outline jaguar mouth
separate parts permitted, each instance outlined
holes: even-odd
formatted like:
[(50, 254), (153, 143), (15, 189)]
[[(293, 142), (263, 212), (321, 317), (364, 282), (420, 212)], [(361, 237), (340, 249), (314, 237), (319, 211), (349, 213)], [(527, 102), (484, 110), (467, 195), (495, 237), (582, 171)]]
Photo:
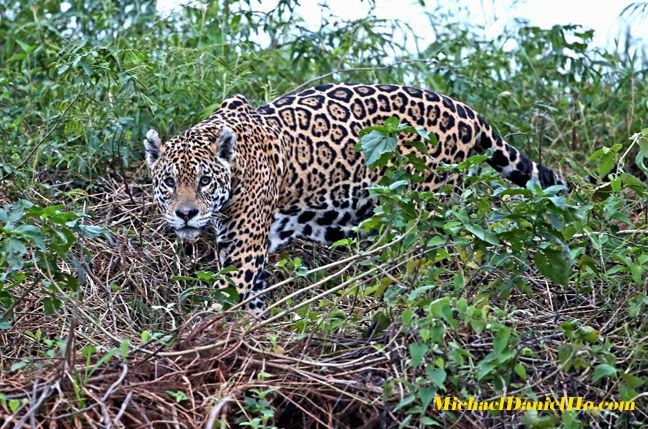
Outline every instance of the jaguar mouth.
[(188, 226), (184, 226), (186, 227), (179, 228), (175, 230), (177, 236), (183, 240), (191, 240), (195, 239), (201, 235), (204, 230), (201, 228), (196, 228)]

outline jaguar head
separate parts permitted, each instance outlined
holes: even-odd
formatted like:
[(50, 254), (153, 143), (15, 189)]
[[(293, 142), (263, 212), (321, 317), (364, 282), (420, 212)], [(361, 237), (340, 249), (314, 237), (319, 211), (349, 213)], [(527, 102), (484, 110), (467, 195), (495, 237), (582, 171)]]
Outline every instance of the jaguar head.
[(231, 196), (232, 166), (237, 154), (236, 147), (237, 136), (226, 124), (215, 121), (206, 121), (186, 131), (181, 135), (165, 142), (161, 140), (156, 130), (149, 130), (144, 141), (146, 153), (146, 161), (153, 180), (155, 200), (163, 212), (165, 220), (182, 240), (191, 240), (197, 238), (209, 224), (217, 225), (222, 217), (221, 209)]

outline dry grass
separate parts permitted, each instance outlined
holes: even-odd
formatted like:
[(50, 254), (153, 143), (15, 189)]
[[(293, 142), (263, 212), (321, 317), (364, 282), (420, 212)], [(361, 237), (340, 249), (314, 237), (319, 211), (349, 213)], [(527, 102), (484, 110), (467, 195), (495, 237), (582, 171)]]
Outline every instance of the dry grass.
[[(83, 197), (94, 222), (112, 231), (113, 244), (101, 239), (84, 239), (85, 256), (79, 274), (83, 281), (77, 294), (66, 295), (59, 312), (45, 316), (39, 297), (26, 286), (16, 295), (23, 297), (14, 310), (15, 318), (12, 330), (0, 334), (0, 390), (9, 399), (25, 400), (15, 413), (3, 416), (2, 428), (15, 427), (226, 427), (241, 419), (252, 419), (250, 400), (255, 390), (272, 391), (266, 396), (276, 411), (273, 422), (279, 427), (395, 427), (405, 417), (395, 407), (408, 393), (404, 382), (425, 374), (406, 365), (411, 334), (396, 323), (375, 336), (368, 315), (381, 304), (377, 300), (336, 294), (340, 289), (358, 287), (379, 276), (388, 276), (399, 267), (391, 260), (371, 271), (358, 266), (358, 262), (380, 249), (369, 248), (361, 255), (350, 256), (305, 244), (291, 249), (317, 270), (319, 280), (312, 283), (275, 276), (277, 306), (264, 321), (232, 311), (217, 314), (200, 310), (200, 291), (184, 301), (185, 282), (172, 280), (173, 275), (192, 275), (195, 270), (213, 268), (214, 250), (208, 238), (184, 249), (166, 232), (150, 202), (149, 186), (107, 180), (95, 191)], [(584, 396), (591, 400), (612, 400), (615, 383), (592, 386), (590, 369), (576, 376), (562, 371), (557, 358), (558, 348), (564, 337), (555, 330), (559, 323), (576, 319), (596, 329), (610, 341), (620, 364), (645, 356), (641, 345), (621, 332), (626, 325), (622, 307), (628, 296), (612, 296), (602, 288), (585, 294), (569, 289), (559, 289), (529, 272), (529, 281), (536, 291), (532, 299), (518, 292), (499, 305), (510, 313), (508, 319), (518, 332), (529, 333), (521, 346), (533, 352), (518, 358), (532, 369), (518, 391), (503, 393), (509, 396), (530, 388), (539, 396)], [(310, 301), (315, 305), (324, 300), (332, 301), (348, 315), (328, 336), (314, 327), (301, 333), (294, 326), (294, 310)], [(453, 427), (507, 427), (520, 425), (520, 414), (463, 413)], [(471, 366), (490, 351), (491, 338), (462, 328), (447, 335), (472, 355)], [(110, 350), (119, 347), (126, 340), (130, 341), (128, 357), (120, 360), (119, 355), (94, 370), (95, 363)], [(467, 378), (462, 387), (482, 399), (500, 395)], [(610, 414), (590, 419), (592, 427), (606, 427), (621, 416)], [(472, 278), (463, 294), (473, 297), (486, 278)], [(159, 335), (145, 344), (140, 339), (145, 329)], [(28, 358), (31, 366), (12, 372), (11, 366)], [(643, 409), (624, 421), (648, 419)], [(64, 347), (44, 345), (46, 340), (64, 339)], [(329, 315), (325, 309), (312, 322), (323, 324)], [(604, 299), (620, 303), (615, 308), (601, 305)], [(184, 399), (177, 401), (169, 392), (183, 391)], [(446, 414), (435, 414), (435, 419), (451, 424)], [(100, 349), (87, 360), (89, 345)], [(386, 396), (384, 383), (392, 383)], [(417, 255), (403, 255), (404, 262)], [(40, 332), (40, 340), (29, 333)]]

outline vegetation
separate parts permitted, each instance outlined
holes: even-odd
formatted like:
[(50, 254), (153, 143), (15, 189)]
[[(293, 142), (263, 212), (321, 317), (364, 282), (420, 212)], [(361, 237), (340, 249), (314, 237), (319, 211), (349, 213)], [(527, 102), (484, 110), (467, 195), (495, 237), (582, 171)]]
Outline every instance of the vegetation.
[[(251, 3), (222, 0), (206, 7), (186, 6), (172, 16), (160, 17), (153, 1), (139, 0), (125, 7), (119, 2), (35, 0), (16, 2), (0, 1), (0, 413), (5, 425), (115, 426), (254, 427), (419, 427), (423, 426), (490, 427), (640, 427), (647, 424), (648, 192), (648, 89), (646, 53), (629, 41), (624, 50), (612, 51), (590, 46), (592, 31), (574, 25), (540, 29), (520, 21), (493, 40), (483, 40), (480, 31), (441, 8), (429, 12), (433, 25), (423, 30), (373, 17), (347, 22), (328, 14), (317, 31), (307, 28), (294, 12), (296, 1), (282, 0), (267, 14)], [(231, 293), (209, 288), (220, 273), (213, 264), (213, 242), (209, 237), (191, 245), (180, 244), (161, 226), (144, 166), (141, 139), (150, 126), (169, 137), (208, 115), (224, 97), (239, 92), (258, 105), (286, 92), (322, 81), (393, 82), (428, 88), (469, 103), (489, 120), (508, 141), (544, 164), (563, 168), (576, 188), (568, 194), (555, 187), (543, 190), (533, 183), (523, 190), (503, 180), (477, 156), (446, 169), (466, 176), (461, 191), (418, 192), (411, 185), (421, 179), (418, 161), (395, 153), (392, 142), (400, 132), (419, 132), (393, 120), (365, 132), (359, 146), (377, 166), (392, 161), (385, 180), (371, 190), (382, 201), (374, 216), (359, 227), (377, 233), (323, 247), (303, 242), (274, 257), (271, 269), (274, 297), (268, 318), (259, 321), (239, 312)], [(486, 399), (509, 395), (532, 398), (579, 396), (591, 401), (636, 400), (636, 411), (438, 412), (431, 405), (434, 395)], [(436, 35), (433, 43), (409, 51), (404, 43), (423, 31)], [(215, 299), (230, 309), (217, 315), (203, 310)], [(578, 179), (596, 177), (597, 185)]]

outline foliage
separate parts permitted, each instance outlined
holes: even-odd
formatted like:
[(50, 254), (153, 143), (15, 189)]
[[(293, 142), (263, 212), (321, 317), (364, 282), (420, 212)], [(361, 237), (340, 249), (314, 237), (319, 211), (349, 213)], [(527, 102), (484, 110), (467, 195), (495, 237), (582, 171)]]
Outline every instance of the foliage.
[[(0, 208), (0, 309), (2, 316), (0, 320), (0, 328), (9, 329), (12, 310), (17, 303), (14, 299), (14, 290), (24, 289), (41, 297), (45, 313), (52, 314), (61, 306), (61, 299), (68, 299), (66, 292), (76, 292), (79, 286), (79, 279), (83, 280), (83, 270), (80, 258), (86, 257), (80, 251), (72, 252), (79, 239), (86, 237), (93, 238), (103, 236), (110, 241), (110, 237), (101, 227), (83, 224), (83, 214), (62, 211), (60, 206), (52, 205), (45, 208), (36, 206), (25, 200), (21, 200), (16, 203)], [(34, 271), (40, 273), (37, 284), (29, 284), (35, 279), (27, 277), (26, 273)], [(78, 275), (71, 273), (70, 266), (75, 267)], [(26, 287), (25, 282), (31, 286)]]
[[(536, 181), (529, 182), (526, 189), (513, 188), (489, 168), (479, 173), (486, 156), (476, 155), (459, 164), (443, 169), (449, 173), (459, 173), (467, 178), (458, 196), (450, 185), (435, 193), (416, 191), (417, 175), (412, 173), (420, 163), (414, 163), (391, 147), (386, 151), (380, 141), (401, 133), (416, 132), (391, 117), (383, 126), (365, 130), (359, 146), (366, 152), (381, 150), (381, 157), (366, 157), (374, 168), (389, 165), (382, 183), (371, 189), (381, 202), (375, 216), (362, 224), (365, 230), (378, 230), (381, 242), (388, 242), (398, 236), (404, 237), (400, 246), (387, 248), (375, 262), (407, 260), (406, 269), (391, 282), (381, 281), (364, 289), (381, 296), (386, 304), (381, 317), (387, 320), (380, 329), (386, 329), (393, 324), (401, 324), (410, 336), (408, 364), (401, 380), (391, 380), (389, 389), (402, 382), (409, 394), (396, 407), (422, 420), (430, 418), (429, 409), (433, 397), (451, 391), (471, 396), (466, 381), (473, 380), (498, 392), (523, 388), (534, 368), (525, 364), (524, 358), (535, 355), (526, 344), (538, 337), (534, 326), (522, 326), (509, 315), (517, 310), (507, 300), (519, 292), (531, 299), (543, 290), (536, 289), (543, 276), (556, 284), (585, 294), (602, 283), (606, 288), (605, 296), (630, 293), (630, 300), (644, 301), (646, 295), (640, 291), (645, 282), (648, 253), (645, 236), (633, 242), (618, 232), (622, 228), (635, 228), (635, 223), (618, 207), (628, 191), (635, 192), (643, 202), (648, 194), (648, 185), (625, 173), (611, 175), (606, 195), (596, 198), (597, 186), (584, 185), (577, 194), (561, 195), (559, 186), (542, 189)], [(590, 382), (595, 383), (604, 378), (617, 380), (618, 396), (625, 401), (635, 398), (643, 381), (633, 376), (631, 384), (619, 378), (619, 373), (627, 374), (639, 368), (616, 368), (617, 357), (611, 344), (604, 342), (600, 332), (577, 321), (563, 321), (554, 330), (566, 339), (559, 347), (558, 358), (563, 371), (582, 374), (593, 370)], [(478, 356), (452, 338), (462, 330), (491, 338), (490, 353)], [(619, 163), (619, 148), (597, 151), (612, 155), (612, 164)], [(635, 136), (643, 142), (640, 154), (645, 152), (645, 137)], [(645, 321), (639, 321), (640, 330), (645, 328)]]
[[(211, 336), (244, 325), (236, 346), (265, 356), (257, 360), (241, 358), (239, 348), (225, 351), (208, 362), (239, 358), (207, 381), (198, 377), (198, 386), (218, 386), (218, 395), (193, 395), (193, 377), (206, 371), (193, 356), (184, 363), (195, 371), (174, 384), (163, 381), (138, 404), (175, 412), (182, 419), (227, 394), (235, 398), (228, 421), (247, 427), (280, 427), (288, 409), (310, 422), (319, 415), (295, 412), (321, 389), (323, 401), (337, 393), (364, 411), (369, 403), (402, 427), (475, 423), (469, 415), (431, 412), (432, 397), (437, 394), (487, 398), (515, 392), (527, 399), (560, 393), (602, 399), (641, 400), (646, 389), (647, 267), (648, 86), (645, 52), (629, 41), (624, 52), (591, 47), (592, 31), (575, 25), (536, 28), (520, 20), (492, 40), (484, 40), (480, 29), (458, 19), (450, 9), (426, 6), (430, 28), (413, 30), (398, 21), (377, 19), (373, 9), (365, 18), (345, 22), (326, 10), (320, 28), (310, 29), (295, 12), (296, 0), (280, 0), (269, 12), (250, 2), (189, 3), (167, 17), (159, 15), (152, 0), (134, 2), (33, 0), (22, 2), (0, 1), (0, 349), (0, 413), (26, 417), (27, 413), (108, 413), (103, 395), (121, 390), (117, 382), (146, 360), (165, 367), (180, 343), (208, 348)], [(158, 227), (142, 159), (141, 137), (152, 126), (167, 138), (209, 115), (222, 99), (240, 91), (256, 106), (293, 89), (325, 81), (394, 82), (429, 88), (466, 102), (483, 114), (501, 135), (536, 161), (565, 170), (576, 189), (570, 193), (532, 183), (522, 190), (503, 180), (476, 155), (457, 165), (440, 165), (438, 174), (463, 177), (459, 191), (448, 185), (427, 193), (415, 187), (428, 174), (421, 160), (435, 136), (393, 119), (364, 131), (358, 146), (370, 167), (384, 169), (384, 180), (370, 190), (381, 202), (374, 215), (358, 228), (371, 234), (342, 240), (329, 248), (296, 246), (274, 259), (272, 283), (283, 285), (265, 322), (228, 316), (201, 331), (192, 327), (208, 300), (236, 309), (233, 290), (214, 291), (210, 286), (229, 270), (211, 272), (215, 252), (208, 240), (180, 246)], [(561, 413), (543, 412), (514, 416), (515, 423), (530, 427), (640, 425), (646, 413)], [(260, 365), (271, 357), (278, 360), (272, 374), (288, 369), (304, 377), (303, 400), (291, 403), (280, 383)], [(33, 407), (40, 373), (72, 398), (40, 410)], [(359, 398), (329, 382), (355, 376), (348, 386), (373, 385), (380, 396)], [(319, 386), (306, 371), (316, 353), (324, 364)], [(396, 151), (396, 139), (405, 133), (416, 152), (404, 155)], [(486, 425), (506, 424), (501, 415), (487, 412), (480, 415)], [(366, 373), (354, 366), (364, 356), (371, 362)], [(423, 31), (435, 38), (425, 47), (417, 37)], [(257, 344), (253, 332), (273, 333)], [(93, 388), (107, 382), (105, 394)], [(341, 409), (326, 410), (333, 419)], [(578, 177), (595, 177), (596, 185)]]

